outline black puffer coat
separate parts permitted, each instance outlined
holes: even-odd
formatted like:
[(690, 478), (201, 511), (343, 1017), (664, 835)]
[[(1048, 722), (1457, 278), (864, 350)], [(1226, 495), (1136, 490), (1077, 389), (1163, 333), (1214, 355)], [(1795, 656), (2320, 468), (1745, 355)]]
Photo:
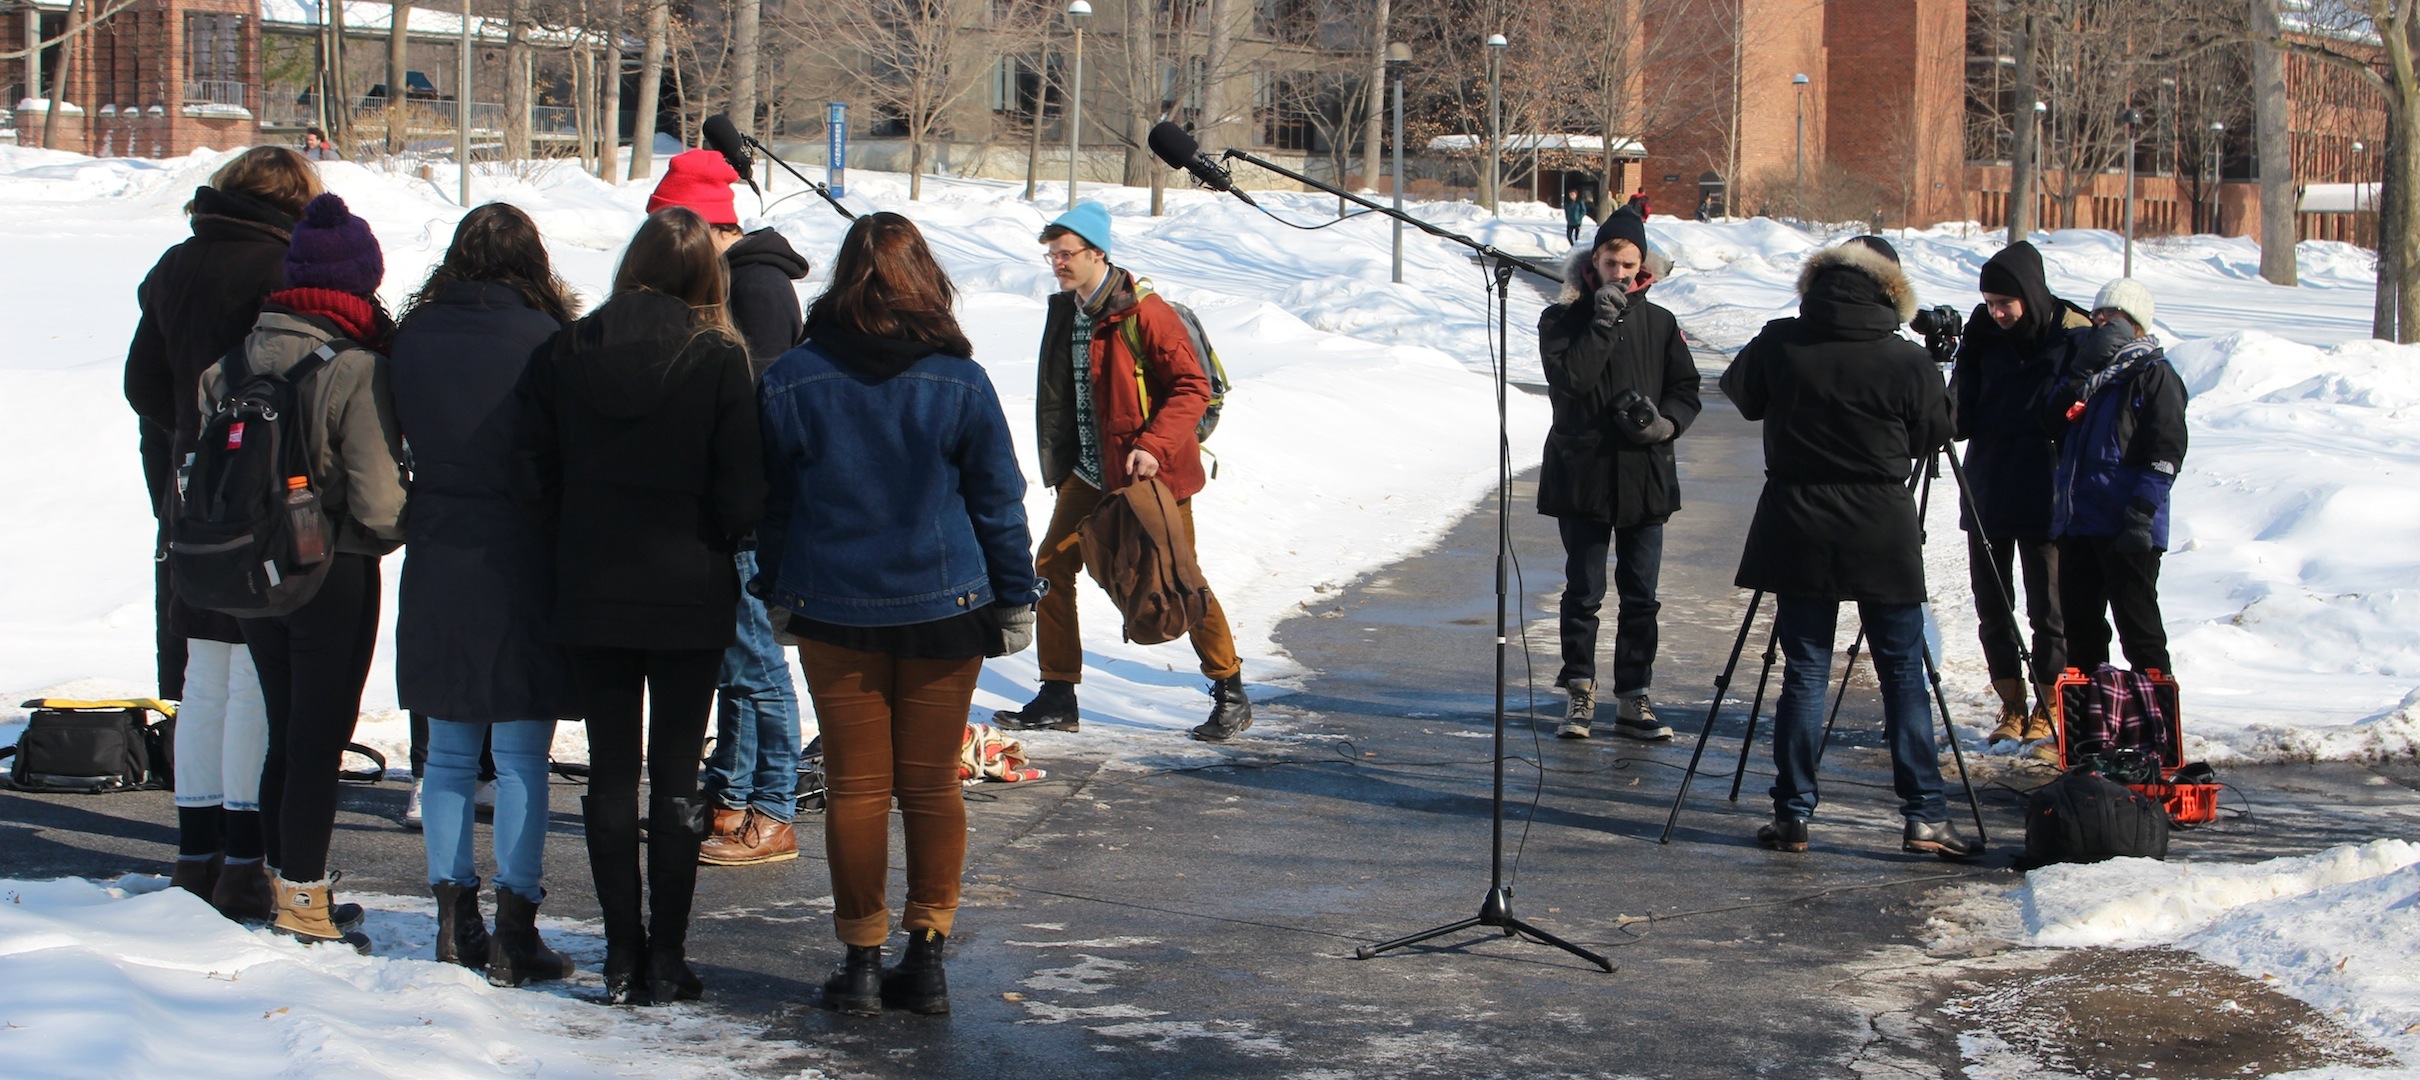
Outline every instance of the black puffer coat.
[(1976, 532), (1978, 507), (1982, 534), (1993, 539), (2049, 540), (2052, 521), (2052, 479), (2058, 452), (2039, 422), (2038, 413), (2058, 379), (2070, 329), (2090, 325), (2089, 314), (2049, 293), (2039, 255), (2028, 243), (2010, 245), (1990, 260), (2019, 281), (2028, 313), (2004, 332), (1981, 305), (1969, 318), (1950, 378), (1957, 438), (1968, 442), (1963, 464), (1973, 505), (1960, 499), (1960, 528)]
[(542, 514), (552, 545), (556, 586), (551, 630), (560, 644), (658, 650), (722, 649), (732, 643), (739, 586), (733, 558), (738, 539), (759, 520), (766, 495), (755, 388), (744, 347), (718, 334), (691, 332), (692, 313), (678, 298), (631, 291), (556, 334), (533, 358), (523, 382), (522, 482)]
[(1636, 390), (1672, 422), (1676, 439), (1701, 412), (1700, 379), (1684, 338), (1670, 312), (1646, 300), (1645, 289), (1631, 295), (1622, 316), (1609, 328), (1596, 326), (1588, 247), (1575, 250), (1565, 265), (1566, 283), (1556, 303), (1542, 311), (1539, 328), (1541, 354), (1554, 421), (1546, 440), (1538, 491), (1540, 514), (1611, 522), (1617, 528), (1663, 523), (1682, 506), (1672, 439), (1645, 446), (1630, 443), (1617, 428), (1611, 402), (1625, 389)]
[(803, 335), (803, 314), (793, 282), (805, 278), (810, 265), (777, 230), (766, 228), (748, 234), (723, 253), (730, 272), (730, 315), (746, 343), (753, 374), (759, 379), (772, 362), (799, 342)]
[(561, 327), (509, 287), (491, 282), (455, 283), (410, 315), (393, 339), (389, 367), (396, 414), (413, 456), (414, 476), (396, 623), (396, 678), (401, 706), (456, 723), (492, 723), (574, 716), (566, 661), (546, 630), (554, 592), (551, 555), (542, 532), (513, 494), (521, 410), (515, 392), (533, 353)]
[(1800, 277), (1800, 316), (1771, 322), (1735, 359), (1720, 384), (1748, 420), (1763, 420), (1767, 478), (1745, 545), (1736, 584), (1743, 588), (1822, 599), (1914, 604), (1926, 599), (1920, 532), (1913, 494), (1907, 486), (1912, 461), (1946, 443), (1952, 430), (1941, 376), (1923, 348), (1896, 335), (1897, 326), (1915, 312), (1915, 293), (1896, 263), (1854, 243), (1814, 254)]
[[(249, 195), (201, 187), (193, 195), (191, 223), (193, 237), (169, 249), (137, 288), (141, 316), (127, 356), (124, 394), (143, 422), (144, 473), (155, 502), (155, 513), (164, 515), (171, 506), (175, 465), (192, 449), (201, 425), (196, 394), (201, 374), (246, 339), (266, 297), (280, 288), (293, 218)], [(234, 643), (243, 641), (234, 618), (171, 601), (169, 631), (187, 637)]]

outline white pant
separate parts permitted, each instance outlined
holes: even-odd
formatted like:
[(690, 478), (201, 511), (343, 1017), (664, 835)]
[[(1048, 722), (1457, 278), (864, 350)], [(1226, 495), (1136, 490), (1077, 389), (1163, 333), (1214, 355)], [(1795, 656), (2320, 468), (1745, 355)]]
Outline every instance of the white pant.
[(268, 725), (259, 677), (247, 646), (202, 639), (189, 639), (184, 692), (176, 717), (174, 752), (175, 806), (195, 808), (217, 806), (236, 811), (258, 811), (261, 779), (268, 741)]

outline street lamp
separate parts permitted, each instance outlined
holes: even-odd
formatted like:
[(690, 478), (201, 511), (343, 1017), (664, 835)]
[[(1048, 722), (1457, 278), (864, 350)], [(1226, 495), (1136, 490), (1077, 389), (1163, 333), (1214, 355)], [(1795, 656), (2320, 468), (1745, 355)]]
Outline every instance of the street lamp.
[(1804, 206), (1805, 195), (1804, 184), (1805, 145), (1804, 134), (1804, 93), (1811, 80), (1805, 73), (1796, 73), (1791, 80), (1796, 98), (1796, 190), (1797, 212), (1802, 219), (1805, 215)]
[(2223, 140), (2226, 126), (2223, 122), (2213, 121), (2210, 125), (2211, 134), (2210, 205), (2208, 222), (2210, 233), (2214, 236), (2220, 235), (2220, 191), (2223, 180), (2222, 168), (2223, 160)]
[(1491, 34), (1486, 43), (1489, 60), (1489, 158), (1486, 176), (1485, 204), (1492, 213), (1498, 213), (1501, 142), (1500, 84), (1501, 56), (1510, 43), (1502, 33)]
[(1403, 208), (1405, 176), (1403, 161), (1404, 74), (1412, 57), (1411, 49), (1405, 42), (1393, 42), (1387, 47), (1385, 66), (1393, 81), (1392, 138), (1392, 178), (1393, 204), (1398, 216), (1392, 221), (1392, 282), (1403, 283), (1403, 223), (1400, 216)]
[(1080, 145), (1081, 102), (1083, 69), (1083, 29), (1092, 12), (1089, 0), (1071, 0), (1065, 12), (1066, 21), (1073, 31), (1073, 63), (1068, 120), (1069, 165), (1068, 174), (1068, 208), (1073, 209), (1078, 197), (1078, 166)]
[(2366, 174), (2366, 162), (2363, 158), (2365, 147), (2363, 142), (2356, 140), (2350, 144), (2350, 149), (2355, 158), (2354, 174), (2355, 198), (2355, 211), (2357, 215), (2361, 210), (2361, 193)]
[(2136, 157), (2142, 116), (2138, 109), (2130, 107), (2118, 114), (2117, 122), (2126, 127), (2127, 140), (2126, 171), (2124, 189), (2123, 226), (2123, 276), (2131, 277), (2135, 213), (2134, 198)]

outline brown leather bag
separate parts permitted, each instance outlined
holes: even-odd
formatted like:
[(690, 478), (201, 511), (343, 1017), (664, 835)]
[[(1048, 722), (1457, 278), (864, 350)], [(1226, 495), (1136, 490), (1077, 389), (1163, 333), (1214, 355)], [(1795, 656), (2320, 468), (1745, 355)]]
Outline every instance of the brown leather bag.
[(1158, 644), (1184, 635), (1205, 616), (1210, 594), (1195, 558), (1193, 539), (1171, 491), (1156, 479), (1146, 479), (1105, 496), (1079, 533), (1084, 563), (1094, 581), (1107, 593), (1123, 615), (1124, 638), (1135, 643)]

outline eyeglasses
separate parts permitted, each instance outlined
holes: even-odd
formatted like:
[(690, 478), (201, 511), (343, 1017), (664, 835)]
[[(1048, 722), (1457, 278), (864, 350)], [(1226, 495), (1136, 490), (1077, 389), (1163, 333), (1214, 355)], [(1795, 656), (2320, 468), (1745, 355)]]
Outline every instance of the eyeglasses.
[(745, 230), (737, 224), (717, 223), (711, 226), (711, 230), (718, 235), (731, 236), (745, 236)]
[(1094, 249), (1086, 248), (1078, 248), (1070, 250), (1046, 250), (1043, 257), (1046, 264), (1054, 266), (1068, 262), (1076, 256)]

